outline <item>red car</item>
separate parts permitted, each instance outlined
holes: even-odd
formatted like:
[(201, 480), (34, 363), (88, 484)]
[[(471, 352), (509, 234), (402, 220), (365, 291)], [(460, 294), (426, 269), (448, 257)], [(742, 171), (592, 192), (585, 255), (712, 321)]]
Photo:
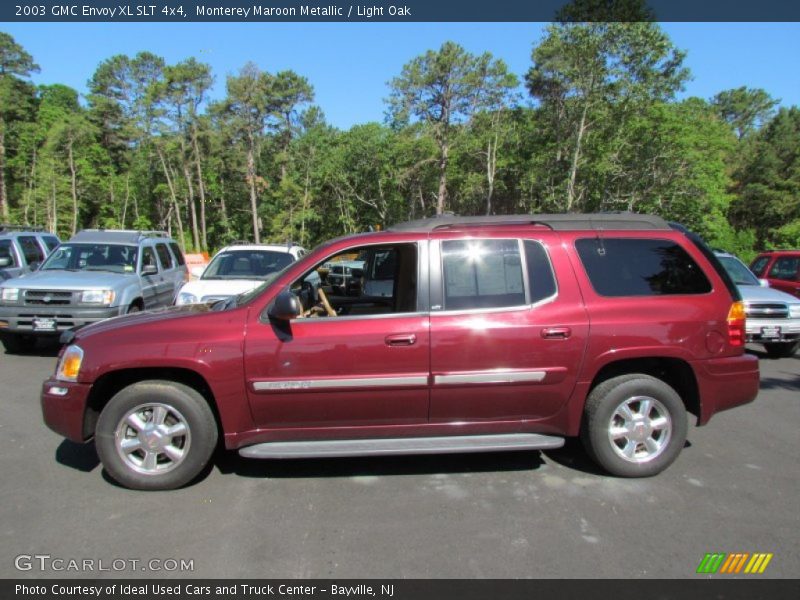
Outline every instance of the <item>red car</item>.
[[(688, 411), (703, 425), (717, 412), (754, 400), (759, 386), (758, 359), (744, 353), (744, 311), (737, 289), (715, 257), (696, 236), (657, 217), (623, 214), (432, 218), (398, 225), (385, 231), (344, 237), (324, 244), (252, 292), (210, 305), (196, 305), (116, 318), (66, 334), (55, 374), (43, 384), (41, 401), (46, 424), (75, 442), (93, 438), (106, 471), (122, 485), (143, 490), (182, 487), (200, 474), (220, 439), (226, 448), (255, 459), (544, 449), (560, 447), (567, 436), (580, 436), (591, 456), (610, 473), (628, 477), (651, 476), (671, 465), (685, 444)], [(335, 295), (332, 288), (309, 283), (326, 264), (340, 256), (370, 253), (382, 256), (381, 295), (369, 295), (370, 281), (362, 281), (359, 295)]]
[(767, 280), (772, 287), (800, 298), (800, 250), (774, 250), (759, 254), (749, 267), (757, 277)]

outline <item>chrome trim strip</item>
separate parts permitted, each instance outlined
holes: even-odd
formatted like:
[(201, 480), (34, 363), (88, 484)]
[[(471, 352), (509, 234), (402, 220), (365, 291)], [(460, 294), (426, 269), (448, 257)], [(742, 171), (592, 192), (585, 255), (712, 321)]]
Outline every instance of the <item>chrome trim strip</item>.
[(441, 385), (477, 383), (510, 383), (533, 382), (542, 382), (546, 376), (546, 371), (525, 371), (519, 372), (499, 371), (491, 372), (468, 374), (434, 375), (434, 385)]
[(370, 377), (339, 379), (293, 380), (253, 381), (254, 391), (263, 391), (276, 392), (302, 390), (333, 389), (357, 387), (367, 387), (371, 388), (391, 386), (424, 386), (428, 384), (428, 376), (400, 376), (396, 377)]

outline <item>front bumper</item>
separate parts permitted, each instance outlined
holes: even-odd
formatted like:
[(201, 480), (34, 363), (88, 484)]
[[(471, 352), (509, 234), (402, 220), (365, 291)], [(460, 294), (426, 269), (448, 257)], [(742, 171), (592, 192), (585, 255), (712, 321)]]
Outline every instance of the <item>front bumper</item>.
[(760, 381), (758, 357), (750, 354), (744, 354), (740, 356), (704, 360), (692, 363), (696, 375), (701, 402), (700, 413), (698, 424), (703, 425), (715, 414), (753, 401), (758, 396)]
[(86, 421), (85, 417), (88, 397), (91, 389), (91, 385), (71, 382), (65, 382), (50, 378), (43, 383), (41, 394), (41, 404), (44, 422), (50, 429), (72, 441), (83, 442), (92, 437), (94, 431), (87, 431), (85, 425)]
[[(12, 333), (55, 336), (64, 331), (120, 315), (120, 307), (90, 307), (60, 306), (47, 307), (41, 306), (2, 306), (0, 310), (0, 323), (8, 323), (0, 330)], [(34, 319), (53, 319), (55, 323), (55, 329), (35, 329), (34, 324)]]
[(769, 343), (772, 342), (792, 342), (800, 339), (800, 319), (760, 319), (746, 318), (746, 336), (747, 342)]

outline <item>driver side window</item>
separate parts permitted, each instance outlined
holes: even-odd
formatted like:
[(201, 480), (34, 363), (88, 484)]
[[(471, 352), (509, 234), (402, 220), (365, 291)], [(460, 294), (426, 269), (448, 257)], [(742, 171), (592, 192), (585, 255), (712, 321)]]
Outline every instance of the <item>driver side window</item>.
[(365, 316), (417, 312), (418, 270), (418, 251), (415, 243), (402, 243), (352, 248), (328, 258), (292, 284), (291, 289), (300, 299), (304, 317)]

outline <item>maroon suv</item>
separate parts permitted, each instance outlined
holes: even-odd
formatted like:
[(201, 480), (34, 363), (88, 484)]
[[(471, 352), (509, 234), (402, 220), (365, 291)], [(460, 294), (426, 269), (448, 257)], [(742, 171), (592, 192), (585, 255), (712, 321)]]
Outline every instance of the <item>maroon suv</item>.
[(749, 267), (759, 278), (766, 279), (772, 287), (800, 298), (800, 250), (776, 250), (760, 253)]
[[(328, 242), (248, 294), (208, 305), (193, 305), (111, 319), (67, 334), (55, 373), (42, 387), (44, 420), (52, 429), (74, 441), (94, 440), (106, 471), (126, 487), (163, 490), (187, 484), (204, 469), (221, 436), (226, 448), (251, 458), (291, 458), (544, 449), (560, 447), (567, 436), (580, 436), (590, 454), (607, 472), (626, 477), (651, 476), (671, 465), (685, 444), (688, 411), (705, 425), (714, 413), (754, 400), (759, 387), (758, 359), (744, 353), (744, 311), (736, 288), (711, 252), (692, 234), (657, 217), (625, 214), (436, 218), (401, 224), (382, 232), (355, 235)], [(349, 290), (325, 284), (326, 264), (344, 258), (359, 261), (361, 282)]]

